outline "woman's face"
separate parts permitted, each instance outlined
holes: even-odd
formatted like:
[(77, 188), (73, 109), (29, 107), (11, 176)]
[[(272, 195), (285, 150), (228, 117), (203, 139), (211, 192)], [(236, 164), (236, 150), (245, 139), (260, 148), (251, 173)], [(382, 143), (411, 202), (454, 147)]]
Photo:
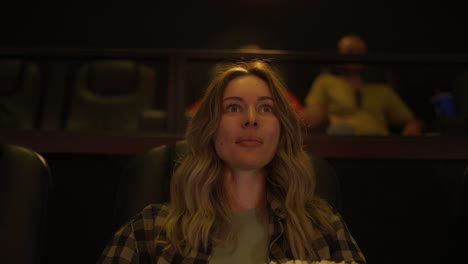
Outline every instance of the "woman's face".
[(215, 148), (218, 155), (232, 170), (253, 170), (260, 169), (267, 165), (273, 158), (277, 150), (280, 134), (280, 123), (275, 113), (275, 107), (270, 90), (266, 82), (256, 76), (250, 75), (246, 75), (234, 79), (228, 83), (225, 89), (222, 101), (222, 113), (221, 118), (217, 132), (214, 138)]

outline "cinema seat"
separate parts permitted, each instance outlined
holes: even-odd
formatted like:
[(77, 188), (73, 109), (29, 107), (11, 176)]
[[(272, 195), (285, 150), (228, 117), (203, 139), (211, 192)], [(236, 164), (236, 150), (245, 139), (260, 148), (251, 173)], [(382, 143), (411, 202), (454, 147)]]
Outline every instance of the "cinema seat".
[(46, 243), (46, 215), (48, 199), (52, 185), (52, 181), (49, 167), (44, 158), (32, 149), (16, 145), (6, 144), (0, 144), (0, 243), (1, 247), (0, 252), (0, 262), (7, 264), (24, 264), (43, 263)]
[(0, 59), (0, 129), (29, 130), (36, 127), (39, 114), (41, 92), (40, 87), (40, 75), (39, 68), (37, 64), (20, 59)]
[(148, 66), (142, 63), (131, 60), (96, 60), (84, 64), (80, 67), (73, 80), (71, 94), (69, 98), (69, 108), (64, 119), (64, 128), (67, 130), (78, 131), (103, 131), (126, 132), (134, 132), (139, 130), (140, 124), (144, 111), (152, 108), (155, 86), (155, 72)]

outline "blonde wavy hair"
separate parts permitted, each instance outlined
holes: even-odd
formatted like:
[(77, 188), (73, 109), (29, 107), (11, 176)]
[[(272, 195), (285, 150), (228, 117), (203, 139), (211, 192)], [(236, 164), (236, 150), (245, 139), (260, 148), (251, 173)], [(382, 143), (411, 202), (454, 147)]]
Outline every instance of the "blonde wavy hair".
[(305, 259), (309, 256), (315, 256), (310, 241), (315, 231), (324, 229), (329, 230), (331, 226), (327, 219), (329, 207), (321, 200), (314, 197), (315, 179), (310, 159), (303, 147), (303, 140), (300, 123), (297, 114), (286, 98), (284, 86), (276, 71), (264, 60), (252, 60), (234, 63), (226, 67), (218, 73), (206, 90), (199, 108), (189, 123), (186, 133), (187, 153), (179, 163), (171, 181), (171, 190), (170, 211), (165, 228), (168, 241), (182, 254), (187, 255), (191, 250), (203, 247), (206, 251), (209, 246), (226, 244), (236, 238), (231, 226), (231, 212), (222, 184), (222, 173), (223, 161), (218, 157), (213, 144), (213, 138), (218, 128), (222, 112), (222, 99), (225, 88), (230, 81), (243, 75), (254, 75), (264, 80), (270, 88), (281, 129), (277, 153), (267, 167), (267, 195), (280, 202), (287, 214), (287, 220), (285, 226), (285, 234), (294, 256), (298, 259)]

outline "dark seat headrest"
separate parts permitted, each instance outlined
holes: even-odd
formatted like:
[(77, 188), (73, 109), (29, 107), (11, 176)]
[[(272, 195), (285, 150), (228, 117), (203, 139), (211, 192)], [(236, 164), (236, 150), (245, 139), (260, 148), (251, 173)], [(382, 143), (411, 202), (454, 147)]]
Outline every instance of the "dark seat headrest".
[(136, 62), (128, 60), (110, 60), (108, 61), (96, 61), (89, 65), (87, 76), (87, 88), (91, 91), (98, 94), (110, 94), (115, 95), (132, 93), (136, 91), (138, 83), (138, 65)]
[(20, 84), (22, 77), (23, 65), (23, 61), (16, 59), (6, 59), (4, 60), (0, 60), (0, 94), (11, 94), (16, 92), (20, 86)]

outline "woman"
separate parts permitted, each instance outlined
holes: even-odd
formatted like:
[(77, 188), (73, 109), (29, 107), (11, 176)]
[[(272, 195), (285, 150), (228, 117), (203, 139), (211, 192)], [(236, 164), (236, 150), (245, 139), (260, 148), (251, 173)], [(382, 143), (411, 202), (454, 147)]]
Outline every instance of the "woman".
[(323, 201), (314, 196), (315, 179), (309, 158), (303, 149), (300, 123), (296, 113), (285, 96), (285, 89), (276, 74), (264, 61), (248, 61), (235, 64), (216, 76), (208, 88), (197, 112), (190, 121), (186, 134), (188, 152), (175, 171), (171, 184), (171, 203), (161, 205), (149, 205), (116, 233), (111, 244), (107, 246), (98, 263), (258, 263), (295, 261), (299, 260), (308, 262), (324, 260), (351, 263), (365, 263), (365, 259), (347, 229), (340, 216)]

